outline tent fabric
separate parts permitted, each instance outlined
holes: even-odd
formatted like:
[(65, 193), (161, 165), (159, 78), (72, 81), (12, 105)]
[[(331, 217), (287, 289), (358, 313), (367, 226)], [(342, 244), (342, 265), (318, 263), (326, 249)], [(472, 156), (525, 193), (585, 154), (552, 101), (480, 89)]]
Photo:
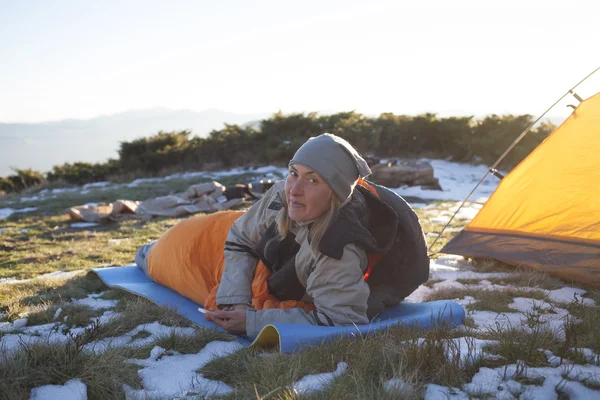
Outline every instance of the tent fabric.
[(471, 256), (488, 256), (513, 264), (533, 267), (547, 271), (569, 279), (600, 285), (600, 93), (581, 103), (560, 127), (550, 135), (528, 156), (504, 178), (485, 205), (467, 227), (445, 246), (440, 252)]
[[(451, 327), (460, 325), (463, 321), (465, 316), (465, 310), (457, 302), (443, 300), (425, 303), (402, 303), (385, 311), (369, 324), (343, 327), (325, 327), (309, 325), (287, 324), (276, 323), (265, 326), (254, 341), (244, 336), (235, 336), (236, 340), (244, 345), (252, 345), (262, 347), (270, 347), (277, 346), (281, 352), (288, 353), (296, 352), (306, 346), (317, 345), (323, 342), (342, 337), (358, 338), (386, 330), (396, 325), (417, 326), (422, 329), (430, 329), (443, 324)], [(97, 268), (93, 270), (108, 287), (121, 289), (145, 298), (156, 304), (169, 307), (192, 322), (202, 327), (216, 331), (225, 332), (219, 326), (205, 318), (204, 314), (198, 311), (199, 305), (174, 291), (153, 281), (136, 265), (129, 265), (120, 267)]]

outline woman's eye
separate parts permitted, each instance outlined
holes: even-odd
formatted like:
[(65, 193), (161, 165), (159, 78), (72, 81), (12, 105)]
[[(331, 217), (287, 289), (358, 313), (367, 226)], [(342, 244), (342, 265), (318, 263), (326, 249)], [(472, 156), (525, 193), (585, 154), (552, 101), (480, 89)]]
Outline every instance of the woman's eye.
[(291, 176), (296, 177), (297, 175), (295, 171), (290, 171), (289, 174)]
[(309, 178), (309, 182), (312, 184), (317, 184), (318, 182), (319, 181), (314, 178)]

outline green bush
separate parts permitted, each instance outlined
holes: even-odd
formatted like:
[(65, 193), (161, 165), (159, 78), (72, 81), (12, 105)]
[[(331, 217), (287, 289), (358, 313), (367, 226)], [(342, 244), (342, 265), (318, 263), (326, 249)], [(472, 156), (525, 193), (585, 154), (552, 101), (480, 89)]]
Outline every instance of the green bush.
[[(46, 175), (49, 181), (61, 180), (73, 184), (84, 184), (90, 182), (107, 180), (112, 176), (142, 177), (180, 170), (197, 170), (208, 166), (225, 168), (270, 163), (286, 163), (308, 138), (326, 132), (334, 133), (350, 141), (360, 152), (381, 157), (397, 156), (412, 157), (438, 157), (463, 162), (480, 161), (491, 165), (533, 120), (530, 115), (493, 115), (477, 120), (471, 116), (440, 118), (430, 113), (415, 116), (399, 115), (384, 113), (377, 117), (370, 117), (352, 111), (320, 116), (316, 113), (301, 113), (285, 115), (280, 112), (260, 122), (260, 127), (231, 125), (227, 124), (220, 130), (213, 130), (206, 138), (192, 137), (190, 131), (164, 132), (120, 144), (119, 159), (95, 164), (80, 162), (56, 166)], [(549, 123), (543, 123), (529, 133), (508, 155), (499, 167), (505, 170), (511, 170), (554, 130), (554, 126)], [(43, 177), (40, 173), (30, 170), (14, 170), (18, 174), (0, 179), (0, 189), (6, 192), (17, 191), (42, 181)]]
[(10, 168), (16, 173), (5, 178), (0, 178), (0, 190), (4, 192), (16, 192), (41, 183), (44, 181), (44, 176), (40, 172), (29, 169), (24, 169)]
[(115, 176), (121, 173), (121, 168), (118, 160), (110, 159), (106, 162), (93, 164), (84, 162), (76, 162), (72, 164), (68, 163), (58, 166), (54, 166), (52, 171), (47, 173), (47, 179), (50, 181), (63, 181), (67, 183), (81, 185), (88, 183), (108, 180), (107, 179), (111, 176)]
[(148, 137), (137, 139), (131, 142), (121, 142), (119, 151), (119, 159), (121, 167), (126, 171), (142, 171), (155, 174), (166, 168), (178, 165), (187, 155), (190, 150), (191, 141), (188, 139), (191, 132), (187, 131), (175, 132), (168, 133), (161, 131), (155, 135)]

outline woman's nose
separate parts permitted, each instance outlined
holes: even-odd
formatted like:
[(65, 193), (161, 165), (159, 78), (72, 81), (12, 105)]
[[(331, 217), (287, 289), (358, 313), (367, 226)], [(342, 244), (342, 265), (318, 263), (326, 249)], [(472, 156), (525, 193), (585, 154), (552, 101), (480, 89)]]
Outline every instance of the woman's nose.
[(292, 186), (290, 190), (290, 193), (295, 196), (301, 195), (303, 191), (303, 185), (301, 181), (299, 180), (297, 180)]

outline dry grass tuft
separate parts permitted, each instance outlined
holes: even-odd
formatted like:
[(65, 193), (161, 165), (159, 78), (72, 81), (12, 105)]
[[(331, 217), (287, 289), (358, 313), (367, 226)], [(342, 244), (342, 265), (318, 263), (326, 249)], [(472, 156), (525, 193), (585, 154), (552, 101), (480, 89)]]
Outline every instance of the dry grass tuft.
[(140, 387), (140, 381), (137, 373), (138, 367), (127, 362), (124, 353), (117, 350), (110, 350), (101, 355), (95, 355), (83, 351), (80, 345), (73, 340), (69, 340), (66, 344), (51, 344), (47, 343), (29, 344), (24, 344), (16, 351), (9, 355), (0, 356), (0, 399), (28, 399), (33, 388), (44, 385), (61, 385), (71, 379), (80, 379), (87, 387), (87, 395), (89, 399), (121, 399), (125, 397), (121, 384), (125, 383), (134, 387)]

